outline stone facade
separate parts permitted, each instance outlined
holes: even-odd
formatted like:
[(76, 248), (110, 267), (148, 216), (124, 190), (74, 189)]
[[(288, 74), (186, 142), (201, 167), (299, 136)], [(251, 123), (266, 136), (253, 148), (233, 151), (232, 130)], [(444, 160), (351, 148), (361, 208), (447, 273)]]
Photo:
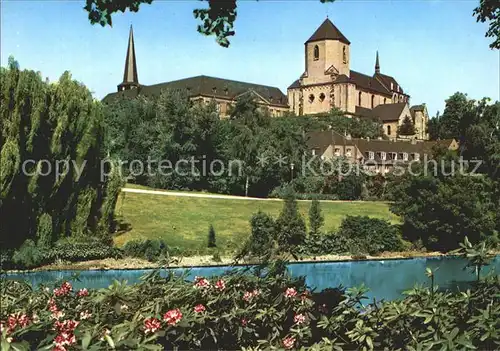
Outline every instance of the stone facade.
[[(360, 108), (371, 110), (382, 104), (408, 104), (410, 97), (403, 90), (399, 83), (392, 77), (381, 73), (378, 52), (376, 56), (375, 73), (371, 76), (351, 70), (350, 42), (333, 24), (330, 20), (326, 19), (311, 37), (305, 43), (305, 70), (298, 80), (289, 86), (287, 93), (290, 110), (298, 115), (306, 115), (326, 113), (335, 108), (342, 110), (349, 116), (355, 116), (361, 118), (372, 117), (365, 114), (359, 114)], [(412, 118), (418, 131), (413, 137), (419, 139), (427, 139), (427, 124), (428, 118), (426, 109), (418, 109)], [(395, 116), (382, 116), (381, 120), (384, 122), (384, 131), (389, 130), (388, 137), (397, 138), (397, 128), (403, 120), (389, 120)]]

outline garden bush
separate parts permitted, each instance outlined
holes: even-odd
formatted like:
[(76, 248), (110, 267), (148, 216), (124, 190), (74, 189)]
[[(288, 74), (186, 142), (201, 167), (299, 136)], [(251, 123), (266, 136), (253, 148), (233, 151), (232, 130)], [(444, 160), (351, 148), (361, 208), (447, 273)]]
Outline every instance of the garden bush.
[(14, 252), (12, 259), (13, 265), (23, 268), (33, 268), (38, 266), (49, 261), (48, 256), (48, 251), (36, 245), (34, 241), (29, 239), (23, 243), (19, 249)]
[(161, 239), (157, 240), (149, 240), (133, 240), (126, 243), (122, 248), (124, 256), (133, 257), (138, 258), (145, 259), (152, 262), (156, 262), (160, 260), (169, 256), (169, 249), (165, 242)]
[(53, 247), (48, 252), (48, 260), (51, 262), (58, 260), (74, 262), (89, 260), (93, 260), (109, 258), (121, 258), (123, 253), (119, 249), (102, 242), (102, 241), (97, 238), (81, 237), (75, 237), (73, 238), (68, 238), (57, 241)]
[(343, 219), (340, 227), (338, 231), (338, 236), (345, 238), (348, 242), (349, 252), (353, 254), (377, 254), (386, 251), (401, 251), (404, 247), (397, 227), (384, 220), (373, 218), (366, 216), (348, 216)]
[(54, 349), (58, 351), (69, 350), (186, 350), (190, 349), (217, 350), (311, 349), (316, 350), (450, 350), (463, 349), (496, 350), (500, 347), (500, 336), (498, 325), (500, 318), (500, 276), (489, 277), (474, 284), (466, 293), (439, 292), (432, 286), (428, 288), (418, 287), (406, 292), (403, 298), (395, 301), (364, 304), (366, 289), (360, 288), (326, 290), (319, 294), (310, 291), (302, 279), (293, 279), (271, 267), (268, 274), (253, 275), (233, 272), (225, 276), (209, 278), (196, 277), (194, 281), (171, 275), (166, 279), (154, 272), (145, 277), (136, 286), (115, 281), (108, 289), (73, 291), (71, 283), (65, 282), (52, 289), (33, 289), (24, 283), (3, 280), (0, 285), (1, 310), (0, 315), (2, 350)]

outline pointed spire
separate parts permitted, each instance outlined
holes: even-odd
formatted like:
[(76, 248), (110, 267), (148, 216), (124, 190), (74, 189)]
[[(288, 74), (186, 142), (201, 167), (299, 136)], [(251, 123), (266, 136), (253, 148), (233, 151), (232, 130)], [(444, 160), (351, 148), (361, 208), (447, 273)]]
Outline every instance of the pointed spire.
[(377, 49), (376, 56), (375, 71), (375, 73), (380, 73), (379, 55), (378, 51)]
[(123, 81), (118, 87), (119, 91), (123, 90), (127, 90), (139, 86), (137, 70), (134, 41), (132, 24), (130, 28), (129, 38), (127, 51), (124, 72)]

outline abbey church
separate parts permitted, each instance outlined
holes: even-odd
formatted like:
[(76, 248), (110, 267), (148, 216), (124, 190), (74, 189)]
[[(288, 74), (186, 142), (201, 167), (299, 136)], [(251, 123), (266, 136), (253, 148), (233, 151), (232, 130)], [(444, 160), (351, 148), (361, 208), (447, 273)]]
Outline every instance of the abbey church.
[[(241, 95), (252, 94), (259, 105), (268, 109), (272, 116), (280, 116), (287, 112), (291, 112), (299, 116), (326, 113), (335, 108), (343, 110), (347, 117), (377, 119), (383, 124), (384, 132), (389, 139), (396, 140), (402, 138), (417, 140), (428, 140), (427, 126), (429, 118), (425, 104), (409, 107), (410, 96), (403, 89), (395, 78), (382, 72), (377, 52), (374, 73), (370, 75), (351, 70), (350, 42), (331, 21), (327, 18), (305, 43), (305, 70), (300, 77), (289, 86), (286, 96), (279, 88), (256, 84), (205, 76), (199, 76), (151, 85), (140, 85), (138, 78), (136, 58), (132, 27), (130, 31), (123, 81), (118, 85), (118, 91), (107, 95), (102, 101), (108, 101), (120, 96), (135, 97), (139, 95), (158, 95), (164, 89), (184, 89), (192, 100), (203, 102), (214, 100), (222, 117), (228, 116), (230, 108)], [(398, 128), (406, 121), (411, 121), (416, 134), (404, 137), (398, 134)]]

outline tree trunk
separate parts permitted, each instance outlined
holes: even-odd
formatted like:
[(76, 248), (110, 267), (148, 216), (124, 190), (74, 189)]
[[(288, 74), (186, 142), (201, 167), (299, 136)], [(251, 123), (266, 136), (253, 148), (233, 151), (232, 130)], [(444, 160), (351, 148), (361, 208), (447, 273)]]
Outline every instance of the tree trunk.
[(246, 179), (245, 188), (245, 197), (249, 196), (248, 195), (249, 182), (249, 178), (247, 175)]

